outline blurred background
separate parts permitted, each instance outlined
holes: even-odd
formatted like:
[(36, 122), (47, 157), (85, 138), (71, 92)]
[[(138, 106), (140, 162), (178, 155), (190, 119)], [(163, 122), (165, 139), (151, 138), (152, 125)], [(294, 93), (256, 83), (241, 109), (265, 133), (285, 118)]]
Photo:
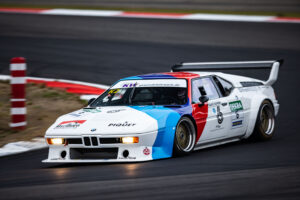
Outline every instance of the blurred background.
[[(81, 198), (96, 199), (101, 196), (107, 199), (163, 199), (201, 198), (208, 199), (224, 198), (237, 199), (297, 199), (300, 194), (300, 153), (298, 124), (300, 109), (299, 105), (300, 27), (300, 0), (294, 0), (144, 0), (0, 0), (0, 75), (9, 75), (9, 62), (12, 57), (21, 56), (27, 58), (27, 76), (71, 80), (110, 85), (121, 78), (140, 74), (169, 71), (172, 65), (179, 62), (267, 60), (284, 59), (284, 64), (280, 71), (278, 80), (274, 86), (281, 107), (277, 120), (276, 135), (272, 141), (264, 143), (256, 143), (242, 142), (194, 152), (191, 156), (143, 163), (116, 164), (68, 165), (42, 164), (41, 160), (47, 158), (47, 149), (43, 149), (0, 158), (0, 199), (14, 199), (18, 198), (33, 199), (49, 198), (68, 199), (77, 199)], [(82, 107), (87, 104), (77, 96), (60, 89), (47, 88), (43, 85), (29, 85), (28, 102), (29, 125), (25, 132), (10, 132), (8, 125), (9, 119), (9, 84), (4, 81), (0, 88), (0, 138), (2, 146), (8, 142), (30, 139), (37, 136), (42, 137), (46, 129), (59, 115)], [(161, 19), (137, 17), (109, 17), (52, 15), (24, 13), (26, 10), (57, 9), (116, 10), (141, 13), (202, 14), (257, 16), (274, 16), (287, 21), (277, 22), (207, 20)], [(257, 77), (264, 77), (265, 73), (258, 71), (241, 72), (242, 74)]]
[(171, 10), (186, 11), (198, 11), (200, 10), (210, 12), (217, 12), (215, 11), (224, 12), (259, 12), (264, 13), (266, 12), (282, 14), (289, 13), (299, 13), (299, 0), (251, 0), (247, 1), (241, 0), (150, 0), (152, 1), (144, 0), (51, 0), (1, 0), (1, 5), (6, 5), (46, 7), (84, 7), (88, 8), (125, 9), (131, 9), (135, 10), (144, 9)]

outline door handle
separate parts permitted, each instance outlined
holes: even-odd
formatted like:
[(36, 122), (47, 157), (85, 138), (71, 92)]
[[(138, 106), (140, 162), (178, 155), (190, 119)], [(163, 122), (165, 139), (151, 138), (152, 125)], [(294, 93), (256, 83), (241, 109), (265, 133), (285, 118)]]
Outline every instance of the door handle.
[(220, 104), (223, 106), (226, 106), (228, 104), (225, 102)]

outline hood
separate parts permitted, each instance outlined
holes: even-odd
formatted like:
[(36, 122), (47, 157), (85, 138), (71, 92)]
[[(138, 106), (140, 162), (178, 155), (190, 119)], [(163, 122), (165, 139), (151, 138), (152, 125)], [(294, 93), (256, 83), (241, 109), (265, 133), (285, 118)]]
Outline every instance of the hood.
[[(161, 118), (164, 122), (168, 117), (168, 115), (174, 111), (170, 109), (163, 109), (162, 106), (136, 106), (132, 107), (124, 106), (117, 106), (115, 107), (109, 107), (87, 108), (81, 109), (71, 113), (62, 116), (58, 118), (54, 124), (46, 131), (46, 136), (64, 136), (68, 135), (72, 136), (88, 134), (107, 135), (140, 134), (155, 131), (164, 127), (159, 127), (158, 122)], [(154, 113), (155, 117), (146, 112), (150, 110)]]

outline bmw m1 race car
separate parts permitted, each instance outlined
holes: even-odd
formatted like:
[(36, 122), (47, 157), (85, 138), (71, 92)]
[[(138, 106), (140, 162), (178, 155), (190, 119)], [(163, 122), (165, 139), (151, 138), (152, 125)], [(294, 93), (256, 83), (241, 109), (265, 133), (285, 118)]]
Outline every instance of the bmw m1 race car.
[[(279, 105), (271, 86), (277, 79), (279, 68), (282, 61), (250, 61), (244, 62), (192, 63), (183, 63), (173, 66), (171, 72), (136, 76), (125, 78), (118, 81), (96, 99), (90, 100), (87, 107), (59, 117), (53, 125), (47, 130), (45, 137), (49, 147), (48, 159), (42, 161), (59, 163), (74, 162), (121, 162), (144, 161), (186, 155), (196, 150), (245, 139), (250, 137), (259, 140), (270, 140), (274, 134), (275, 118), (279, 109)], [(254, 70), (261, 69), (271, 69), (268, 81), (211, 71), (219, 71), (227, 69), (250, 69)]]

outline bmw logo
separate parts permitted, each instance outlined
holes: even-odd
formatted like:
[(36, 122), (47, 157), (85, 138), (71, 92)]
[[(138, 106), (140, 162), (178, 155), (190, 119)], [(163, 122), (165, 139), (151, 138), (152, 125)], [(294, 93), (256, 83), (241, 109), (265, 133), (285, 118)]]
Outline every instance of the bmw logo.
[(91, 133), (92, 132), (96, 131), (96, 128), (92, 128), (94, 129), (91, 129)]

